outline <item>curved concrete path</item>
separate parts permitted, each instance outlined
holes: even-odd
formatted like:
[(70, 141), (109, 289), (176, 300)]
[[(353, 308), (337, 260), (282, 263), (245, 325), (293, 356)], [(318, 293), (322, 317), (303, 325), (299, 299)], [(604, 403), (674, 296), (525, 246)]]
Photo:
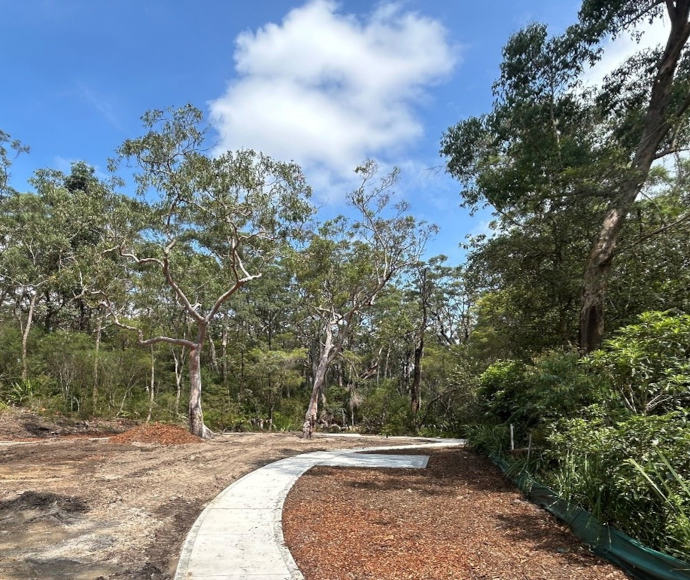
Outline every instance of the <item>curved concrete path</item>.
[(246, 579), (297, 580), (303, 577), (285, 544), (282, 531), (282, 507), (287, 494), (298, 478), (310, 468), (319, 465), (356, 467), (425, 468), (429, 456), (373, 454), (369, 452), (426, 448), (455, 447), (464, 445), (464, 440), (444, 439), (416, 445), (391, 446), (308, 453), (276, 461), (244, 476), (222, 491), (201, 513), (188, 534), (182, 549), (176, 573), (175, 580), (192, 579), (235, 580)]

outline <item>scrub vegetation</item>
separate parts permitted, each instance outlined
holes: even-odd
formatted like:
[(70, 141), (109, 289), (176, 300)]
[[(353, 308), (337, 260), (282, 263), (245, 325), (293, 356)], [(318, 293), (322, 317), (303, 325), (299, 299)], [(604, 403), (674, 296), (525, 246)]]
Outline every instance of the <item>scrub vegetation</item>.
[[(559, 37), (532, 23), (506, 41), (492, 109), (481, 116), (450, 120), (440, 147), (448, 171), (460, 183), (462, 205), (474, 210), (489, 206), (495, 213), (490, 232), (466, 238), (467, 260), (459, 266), (424, 251), (436, 227), (419, 220), (395, 194), (397, 171), (383, 174), (372, 160), (355, 169), (360, 185), (347, 195), (349, 211), (328, 221), (317, 221), (309, 185), (298, 166), (248, 150), (211, 155), (202, 112), (190, 105), (145, 113), (142, 132), (117, 148), (106, 179), (80, 161), (67, 172), (37, 169), (28, 192), (12, 188), (11, 163), (15, 154), (31, 154), (16, 137), (0, 132), (0, 407), (25, 407), (39, 413), (82, 420), (117, 419), (186, 423), (193, 434), (206, 439), (221, 431), (301, 430), (307, 439), (316, 430), (467, 436), (478, 449), (510, 458), (514, 469), (527, 469), (567, 498), (648, 545), (688, 560), (690, 552), (690, 265), (690, 62), (688, 51), (690, 0), (583, 0), (578, 20)], [(639, 32), (659, 17), (668, 21), (666, 44), (635, 54), (598, 84), (584, 83), (582, 74), (602, 57), (605, 39)]]

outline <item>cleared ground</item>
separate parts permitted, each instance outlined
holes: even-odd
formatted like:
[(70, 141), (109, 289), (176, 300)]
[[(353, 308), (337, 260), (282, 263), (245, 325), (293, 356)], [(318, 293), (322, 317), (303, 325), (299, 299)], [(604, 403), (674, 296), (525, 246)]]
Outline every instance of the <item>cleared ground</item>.
[[(136, 442), (137, 436), (148, 441), (179, 443), (190, 437), (182, 429), (160, 426), (138, 428), (107, 439), (95, 437), (132, 427), (131, 423), (105, 422), (94, 424), (44, 420), (26, 413), (0, 413), (0, 578), (172, 578), (182, 542), (202, 508), (230, 483), (252, 470), (283, 457), (315, 450), (405, 444), (406, 440), (379, 438), (302, 440), (295, 434), (230, 434), (210, 441), (171, 445)], [(465, 450), (424, 451), (432, 456), (427, 470), (396, 470), (315, 468), (299, 479), (286, 504), (285, 533), (288, 544), (308, 579), (464, 578), (547, 578), (625, 578), (620, 572), (590, 555), (572, 536), (543, 511), (524, 501), (489, 462)]]
[[(92, 440), (82, 434), (77, 438), (51, 438), (22, 443), (16, 441), (27, 436), (24, 421), (34, 430), (39, 421), (28, 415), (11, 415), (0, 414), (0, 439), (15, 439), (12, 445), (0, 443), (0, 578), (169, 578), (174, 574), (181, 545), (188, 530), (206, 503), (233, 481), (256, 468), (283, 457), (316, 450), (400, 443), (384, 439), (319, 439), (305, 441), (292, 434), (235, 434), (222, 436), (209, 442), (167, 446), (154, 444), (119, 444), (103, 440)], [(40, 433), (82, 433), (86, 426), (50, 426)]]

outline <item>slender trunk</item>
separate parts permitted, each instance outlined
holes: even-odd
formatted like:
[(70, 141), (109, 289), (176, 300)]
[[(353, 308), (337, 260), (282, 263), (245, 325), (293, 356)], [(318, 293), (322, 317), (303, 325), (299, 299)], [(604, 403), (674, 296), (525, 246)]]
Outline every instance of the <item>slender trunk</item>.
[(308, 439), (312, 437), (317, 418), (319, 398), (322, 392), (325, 382), (326, 374), (333, 355), (335, 351), (335, 346), (333, 340), (333, 332), (332, 323), (327, 323), (325, 331), (325, 340), (320, 350), (318, 362), (315, 370), (312, 391), (308, 408), (305, 416), (305, 420), (303, 426), (303, 437)]
[(211, 335), (209, 334), (208, 338), (210, 351), (211, 361), (211, 365), (214, 371), (218, 372), (219, 368), (216, 351), (215, 344), (213, 340)]
[(409, 348), (405, 352), (405, 356), (403, 364), (402, 375), (402, 383), (406, 392), (409, 393), (410, 389), (410, 382), (412, 374), (412, 362), (414, 350)]
[(424, 351), (426, 329), (428, 324), (428, 302), (430, 291), (428, 280), (428, 272), (425, 268), (421, 274), (421, 286), (420, 291), (422, 316), (419, 327), (417, 343), (414, 350), (413, 375), (410, 390), (410, 406), (414, 422), (416, 429), (417, 423), (417, 418), (421, 402), (421, 392), (422, 362)]
[(188, 411), (189, 413), (189, 426), (190, 432), (202, 438), (204, 433), (203, 415), (201, 405), (201, 390), (202, 386), (200, 368), (200, 355), (201, 345), (197, 345), (196, 347), (190, 350), (189, 359), (189, 370), (190, 390)]
[[(351, 421), (351, 425), (354, 429), (355, 423), (355, 384), (353, 380), (348, 384), (349, 398), (349, 408)], [(346, 425), (344, 421), (344, 428)]]
[(228, 326), (224, 324), (222, 329), (221, 346), (222, 368), (222, 376), (223, 386), (227, 388), (227, 379), (228, 375), (227, 356), (228, 334)]
[(421, 402), (421, 388), (422, 366), (422, 361), (424, 350), (424, 332), (422, 332), (417, 345), (414, 351), (414, 364), (411, 387), (410, 388), (410, 407), (415, 423), (416, 422)]
[(99, 358), (102, 329), (102, 318), (100, 315), (97, 321), (95, 349), (93, 371), (92, 403), (92, 413), (95, 413), (98, 397), (99, 366)]
[(22, 367), (22, 373), (21, 375), (22, 381), (28, 381), (28, 370), (27, 347), (30, 329), (32, 325), (36, 302), (37, 302), (38, 293), (36, 291), (31, 298), (29, 305), (29, 310), (27, 316), (27, 320), (22, 333), (22, 361), (21, 359)]
[(189, 428), (191, 433), (203, 438), (210, 438), (213, 434), (204, 424), (201, 400), (202, 387), (200, 359), (204, 341), (206, 337), (206, 326), (200, 324), (197, 337), (196, 346), (190, 349), (189, 358), (189, 367), (190, 389), (188, 412), (189, 424)]
[(685, 102), (678, 111), (669, 111), (674, 85), (674, 76), (689, 34), (688, 15), (690, 11), (690, 4), (686, 1), (676, 3), (676, 8), (671, 14), (671, 28), (664, 52), (654, 79), (641, 134), (631, 166), (632, 175), (624, 181), (617, 195), (612, 199), (603, 223), (591, 251), (584, 271), (582, 301), (579, 320), (580, 326), (579, 338), (581, 351), (585, 353), (600, 347), (604, 329), (604, 308), (608, 275), (610, 271), (615, 253), (617, 239), (625, 219), (648, 176), (650, 168), (657, 155), (659, 147), (671, 128), (673, 117), (684, 113), (690, 103), (690, 97), (685, 96)]
[(176, 415), (179, 414), (179, 407), (181, 395), (181, 391), (182, 381), (183, 376), (182, 367), (184, 359), (184, 353), (185, 351), (183, 346), (180, 357), (178, 357), (176, 351), (172, 348), (172, 353), (174, 361), (174, 368), (176, 387), (175, 407), (175, 411)]
[(150, 376), (149, 399), (148, 414), (145, 422), (148, 424), (151, 419), (154, 402), (155, 392), (155, 359), (153, 345), (150, 350), (151, 354), (151, 371)]

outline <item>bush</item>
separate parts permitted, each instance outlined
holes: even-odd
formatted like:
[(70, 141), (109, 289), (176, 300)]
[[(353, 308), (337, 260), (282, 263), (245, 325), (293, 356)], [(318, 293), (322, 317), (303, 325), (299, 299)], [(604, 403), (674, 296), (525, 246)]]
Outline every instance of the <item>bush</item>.
[(369, 393), (359, 409), (362, 427), (365, 432), (378, 433), (388, 435), (402, 435), (414, 432), (414, 426), (408, 398), (402, 395), (397, 391), (395, 381), (389, 380), (383, 380)]
[[(690, 513), (690, 488), (684, 485), (690, 478), (690, 424), (688, 415), (682, 411), (658, 416), (630, 416), (625, 420), (610, 425), (603, 414), (597, 418), (563, 420), (556, 424), (548, 440), (550, 445), (547, 454), (552, 461), (552, 469), (542, 474), (561, 495), (591, 511), (599, 518), (610, 523), (655, 548), (667, 551), (690, 553), (690, 534), (686, 537), (678, 536), (674, 531)], [(660, 496), (651, 484), (649, 474), (653, 474), (661, 488), (672, 501)]]
[(487, 417), (496, 422), (514, 424), (517, 433), (523, 437), (530, 431), (538, 440), (544, 436), (548, 425), (559, 419), (577, 416), (582, 408), (603, 399), (604, 392), (596, 378), (589, 374), (586, 366), (581, 363), (577, 353), (554, 351), (542, 355), (531, 364), (526, 364), (520, 361), (500, 361), (487, 368), (480, 378), (479, 398)]
[(619, 329), (614, 338), (605, 341), (603, 349), (592, 354), (589, 358), (589, 363), (593, 371), (611, 387), (614, 403), (635, 414), (663, 414), (682, 407), (690, 402), (690, 315), (667, 312), (647, 312), (640, 315), (637, 323)]

